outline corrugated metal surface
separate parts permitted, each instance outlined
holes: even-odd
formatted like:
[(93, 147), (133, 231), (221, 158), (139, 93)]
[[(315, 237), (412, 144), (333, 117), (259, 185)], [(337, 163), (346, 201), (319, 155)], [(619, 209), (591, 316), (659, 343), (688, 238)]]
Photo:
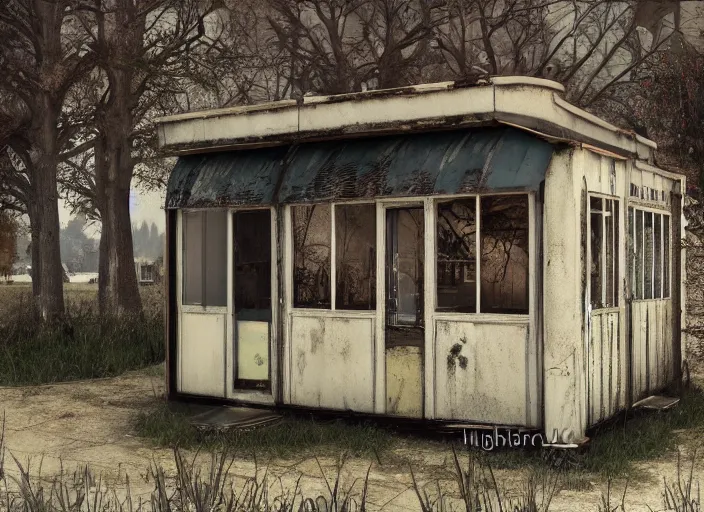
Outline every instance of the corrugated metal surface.
[[(480, 191), (537, 190), (543, 180), (553, 152), (551, 144), (514, 128), (485, 128), (480, 130), (465, 130), (311, 143), (289, 148), (272, 148), (181, 157), (172, 174), (167, 191), (166, 208), (176, 208), (307, 202), (378, 197), (395, 197), (466, 193)], [(279, 172), (283, 172), (280, 191), (276, 193)]]
[(226, 152), (184, 156), (180, 157), (170, 176), (167, 189), (166, 208), (200, 208), (251, 205), (274, 205), (274, 196), (282, 162), (288, 148), (280, 147), (236, 152)]

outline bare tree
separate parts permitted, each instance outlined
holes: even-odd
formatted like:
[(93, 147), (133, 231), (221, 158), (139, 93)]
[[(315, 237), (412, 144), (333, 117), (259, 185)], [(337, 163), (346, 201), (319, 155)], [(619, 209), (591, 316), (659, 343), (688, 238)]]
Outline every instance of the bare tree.
[(0, 65), (4, 69), (0, 81), (0, 92), (11, 103), (20, 103), (20, 108), (13, 108), (10, 114), (20, 112), (24, 114), (11, 133), (6, 133), (1, 145), (10, 147), (19, 160), (15, 167), (19, 180), (23, 174), (27, 183), (21, 185), (31, 196), (24, 196), (24, 202), (32, 226), (33, 272), (40, 314), (47, 321), (64, 315), (62, 271), (60, 258), (57, 177), (57, 169), (62, 149), (70, 144), (75, 128), (63, 122), (62, 109), (65, 97), (72, 84), (93, 65), (83, 41), (75, 29), (76, 11), (69, 0), (6, 0), (0, 7), (0, 37), (3, 43), (0, 53)]
[(442, 2), (422, 0), (304, 0), (269, 0), (271, 12), (267, 19), (275, 35), (276, 44), (287, 51), (291, 59), (291, 78), (296, 90), (303, 92), (315, 91), (330, 94), (357, 91), (365, 85), (383, 88), (407, 85), (421, 81), (421, 69), (428, 52), (430, 37), (434, 28), (443, 20)]
[(82, 134), (85, 146), (65, 160), (63, 179), (66, 197), (74, 209), (101, 221), (99, 286), (100, 311), (118, 315), (139, 313), (142, 309), (135, 273), (129, 204), (130, 190), (133, 185), (149, 188), (162, 185), (168, 170), (157, 153), (155, 135), (151, 121), (156, 116), (174, 111), (178, 96), (183, 94), (182, 83), (189, 75), (190, 55), (205, 32), (205, 18), (216, 6), (195, 0), (152, 0), (145, 2), (130, 0), (93, 0), (92, 8), (81, 17), (81, 23), (91, 39), (91, 46), (97, 65), (90, 77), (86, 77), (72, 102), (74, 104), (87, 96), (91, 104), (91, 118)]

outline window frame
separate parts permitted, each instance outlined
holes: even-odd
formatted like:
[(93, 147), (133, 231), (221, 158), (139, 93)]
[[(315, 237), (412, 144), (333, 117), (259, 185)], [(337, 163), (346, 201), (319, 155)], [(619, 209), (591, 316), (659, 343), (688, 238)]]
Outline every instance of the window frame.
[[(534, 299), (532, 282), (535, 277), (531, 274), (535, 272), (535, 253), (533, 249), (535, 228), (532, 214), (535, 202), (530, 198), (534, 195), (528, 191), (518, 192), (496, 192), (460, 195), (456, 195), (434, 199), (433, 208), (434, 243), (433, 252), (435, 259), (432, 272), (437, 272), (438, 258), (438, 220), (439, 204), (450, 203), (459, 200), (475, 199), (475, 222), (476, 226), (474, 243), (475, 251), (474, 277), (475, 287), (475, 311), (469, 312), (438, 311), (438, 303), (437, 294), (438, 282), (436, 274), (434, 281), (432, 310), (434, 315), (455, 315), (498, 316), (516, 318), (527, 318), (531, 315)], [(482, 276), (481, 272), (482, 264), (482, 246), (481, 205), (483, 197), (508, 197), (511, 196), (525, 196), (527, 204), (528, 258), (526, 292), (528, 297), (526, 311), (521, 313), (489, 312), (481, 310)]]
[[(621, 232), (622, 200), (619, 196), (594, 192), (588, 192), (587, 197), (588, 214), (587, 219), (587, 238), (589, 242), (589, 249), (586, 254), (589, 259), (589, 278), (588, 282), (589, 290), (589, 305), (594, 310), (612, 309), (620, 307), (622, 295), (619, 284), (621, 280), (620, 261)], [(601, 231), (601, 245), (599, 252), (601, 275), (601, 281), (600, 285), (601, 297), (598, 303), (599, 307), (595, 307), (595, 303), (592, 296), (591, 275), (592, 256), (593, 252), (591, 247), (592, 217), (595, 213), (600, 215)], [(614, 296), (608, 302), (609, 289), (608, 285), (609, 279), (607, 271), (607, 225), (606, 221), (607, 217), (612, 217), (612, 241), (611, 254), (613, 262), (612, 273), (613, 290)], [(601, 210), (592, 210), (591, 205), (592, 199), (601, 199)], [(607, 207), (607, 202), (611, 202), (611, 211)]]
[[(633, 246), (628, 248), (629, 263), (633, 266), (633, 271), (629, 278), (631, 285), (630, 293), (632, 300), (641, 301), (672, 300), (672, 215), (670, 211), (643, 205), (639, 203), (629, 202), (628, 211), (633, 211), (633, 223), (628, 226), (629, 236), (633, 242)], [(646, 215), (651, 215), (652, 221), (653, 237), (655, 234), (656, 216), (660, 216), (660, 251), (659, 258), (656, 258), (655, 251), (657, 245), (653, 239), (653, 252), (651, 260), (652, 264), (648, 271), (650, 275), (650, 285), (652, 298), (646, 298), (645, 281), (646, 268), (645, 245)], [(643, 267), (640, 276), (640, 283), (636, 282), (637, 275), (636, 268), (639, 259), (637, 254), (635, 241), (638, 234), (643, 237), (642, 252)], [(655, 290), (655, 262), (659, 262), (660, 270), (660, 294), (656, 297)], [(642, 233), (637, 233), (638, 224), (637, 220), (639, 212), (643, 219), (642, 226)], [(665, 239), (665, 226), (666, 222), (668, 227), (667, 232), (669, 236)], [(667, 262), (665, 262), (666, 247), (667, 243)], [(639, 284), (642, 294), (638, 293)]]
[[(426, 261), (426, 272), (432, 272), (434, 287), (431, 295), (433, 300), (425, 306), (435, 317), (465, 317), (504, 318), (508, 322), (525, 322), (533, 315), (536, 305), (535, 288), (539, 273), (537, 258), (535, 209), (537, 200), (534, 191), (516, 191), (461, 194), (447, 194), (431, 196), (380, 197), (335, 201), (318, 201), (307, 203), (301, 202), (285, 204), (282, 214), (285, 220), (284, 227), (286, 240), (284, 251), (284, 268), (286, 287), (286, 307), (290, 314), (298, 316), (333, 316), (376, 317), (377, 312), (385, 307), (377, 300), (376, 309), (369, 310), (343, 309), (337, 308), (336, 299), (337, 290), (336, 207), (347, 205), (367, 205), (384, 209), (393, 207), (424, 206), (428, 200), (432, 206), (432, 213), (426, 210), (425, 215), (432, 214), (433, 265)], [(528, 296), (527, 313), (508, 313), (480, 312), (481, 298), (478, 298), (475, 312), (463, 312), (437, 311), (437, 215), (439, 203), (474, 198), (478, 206), (481, 202), (481, 198), (486, 196), (503, 197), (516, 195), (525, 196), (527, 201), (528, 220)], [(293, 236), (293, 207), (315, 205), (331, 205), (330, 222), (330, 285), (331, 289), (330, 308), (295, 307), (294, 303), (295, 243)], [(475, 268), (477, 283), (477, 295), (481, 295), (481, 258), (477, 258)], [(376, 259), (379, 259), (380, 230), (386, 229), (379, 225), (377, 216), (376, 235)], [(481, 220), (477, 219), (476, 243), (481, 244)], [(377, 294), (379, 289), (379, 276), (377, 267)]]
[[(352, 314), (367, 315), (373, 314), (378, 309), (379, 305), (372, 309), (338, 309), (336, 304), (337, 286), (337, 248), (336, 225), (336, 206), (357, 206), (368, 205), (374, 209), (374, 216), (376, 217), (377, 199), (364, 199), (358, 200), (327, 202), (297, 203), (285, 205), (288, 210), (286, 228), (287, 236), (290, 237), (290, 250), (286, 251), (291, 263), (288, 282), (290, 287), (291, 293), (289, 304), (290, 310), (297, 313), (306, 312), (339, 312)], [(318, 205), (330, 205), (330, 220), (329, 224), (330, 236), (330, 304), (330, 308), (308, 307), (296, 307), (295, 302), (295, 297), (293, 293), (295, 286), (294, 282), (295, 276), (295, 247), (293, 217), (293, 209), (297, 207), (315, 206)], [(374, 233), (375, 247), (375, 264), (378, 257), (377, 234), (380, 226), (376, 225)]]

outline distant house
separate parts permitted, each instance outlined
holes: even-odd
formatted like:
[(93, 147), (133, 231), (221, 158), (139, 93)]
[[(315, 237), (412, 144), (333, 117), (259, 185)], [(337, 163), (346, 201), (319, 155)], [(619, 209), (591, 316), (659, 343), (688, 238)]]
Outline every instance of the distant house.
[(135, 267), (138, 283), (141, 285), (151, 285), (158, 281), (158, 275), (157, 266), (154, 261), (143, 258), (137, 258), (135, 261)]

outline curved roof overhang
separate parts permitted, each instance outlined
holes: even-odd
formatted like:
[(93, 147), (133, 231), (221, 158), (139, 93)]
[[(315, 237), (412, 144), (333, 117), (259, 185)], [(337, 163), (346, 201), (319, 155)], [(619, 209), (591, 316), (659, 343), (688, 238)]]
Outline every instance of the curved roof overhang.
[(266, 148), (207, 153), (181, 156), (171, 174), (167, 189), (166, 208), (209, 208), (339, 201), (383, 197), (409, 197), (451, 195), (487, 192), (536, 191), (544, 179), (554, 150), (554, 145), (510, 126), (478, 129), (406, 134), (348, 140), (332, 140)]
[(448, 82), (395, 89), (370, 91), (332, 96), (305, 96), (298, 101), (288, 100), (251, 106), (202, 111), (161, 118), (156, 121), (160, 146), (166, 153), (175, 155), (287, 145), (315, 141), (465, 128), (505, 124), (529, 131), (546, 139), (587, 144), (623, 157), (652, 162), (655, 143), (636, 134), (619, 128), (572, 105), (563, 99), (564, 88), (556, 82), (528, 77), (496, 77), (471, 83)]

